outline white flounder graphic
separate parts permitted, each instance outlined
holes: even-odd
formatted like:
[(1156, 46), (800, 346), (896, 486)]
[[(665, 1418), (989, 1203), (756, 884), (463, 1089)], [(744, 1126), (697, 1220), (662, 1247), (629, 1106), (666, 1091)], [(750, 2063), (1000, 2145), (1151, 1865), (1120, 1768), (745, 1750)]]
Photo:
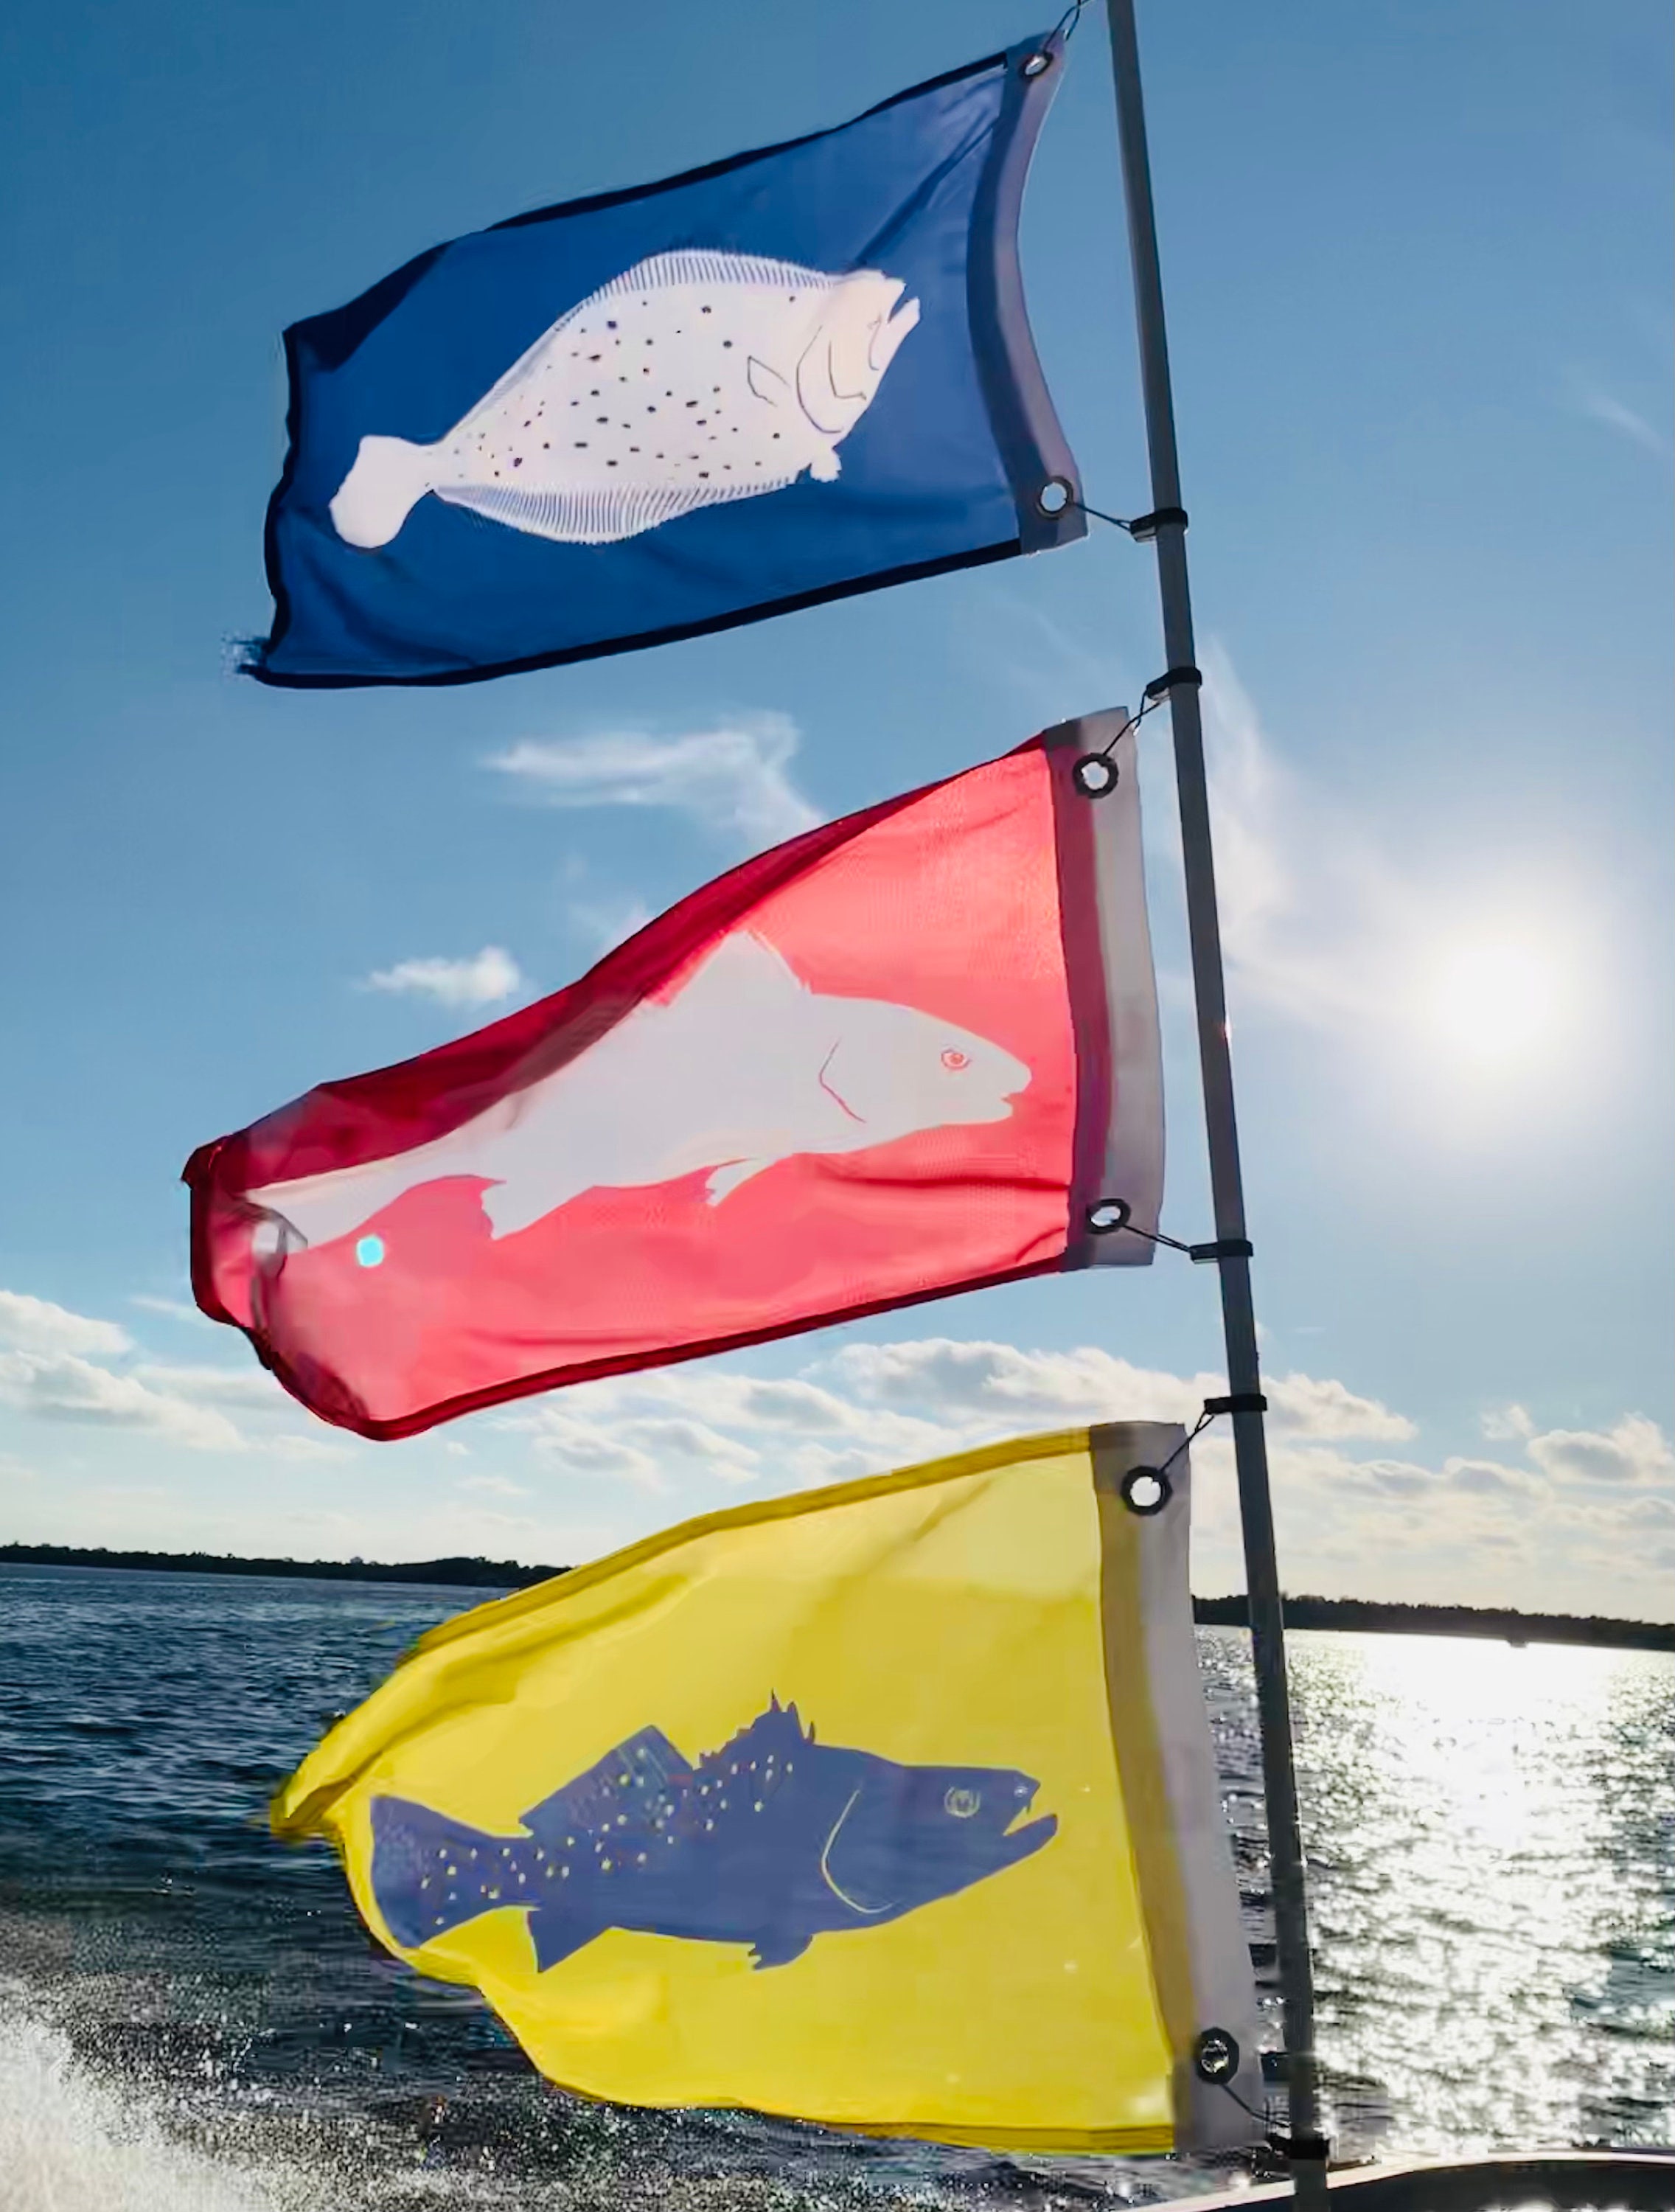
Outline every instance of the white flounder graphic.
[(905, 283), (873, 270), (837, 276), (777, 260), (686, 251), (643, 260), (568, 311), (520, 358), (449, 434), (433, 446), (369, 434), (330, 506), (335, 528), (348, 544), (370, 549), (391, 541), (427, 493), (521, 531), (558, 541), (595, 545), (625, 540), (696, 508), (783, 489), (806, 471), (821, 482), (839, 476), (837, 448), (870, 405), (900, 345), (919, 320), (918, 301), (901, 301)]
[[(707, 1202), (717, 1205), (750, 1177), (794, 1155), (853, 1153), (936, 1127), (1004, 1121), (1030, 1079), (1029, 1067), (994, 1043), (910, 1006), (813, 993), (765, 939), (743, 931), (723, 938), (671, 1001), (644, 1000), (577, 1058), (440, 1138), (391, 1158), (251, 1190), (244, 1195), (311, 1245), (354, 1232), (410, 1188), (453, 1176), (486, 1178), (481, 1200), (496, 1237), (522, 1229), (591, 1188), (652, 1186), (708, 1169)], [(282, 1232), (270, 1222), (257, 1236), (270, 1249)]]

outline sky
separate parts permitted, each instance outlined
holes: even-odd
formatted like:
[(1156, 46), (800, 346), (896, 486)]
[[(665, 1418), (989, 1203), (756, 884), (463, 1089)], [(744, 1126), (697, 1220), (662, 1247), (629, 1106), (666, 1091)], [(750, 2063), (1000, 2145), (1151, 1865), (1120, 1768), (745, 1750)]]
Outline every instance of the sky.
[[(1100, 526), (1081, 545), (622, 658), (441, 691), (268, 692), (234, 673), (237, 642), (267, 629), (261, 519), (283, 453), (282, 325), (345, 301), (424, 246), (516, 213), (815, 130), (1041, 27), (1008, 0), (574, 5), (24, 0), (0, 33), (1, 390), (7, 439), (0, 767), (0, 1540), (388, 1559), (462, 1552), (566, 1564), (714, 1507), (1089, 1418), (1193, 1417), (1219, 1364), (1213, 1272), (1166, 1255), (1150, 1270), (1050, 1278), (474, 1416), (404, 1444), (361, 1443), (293, 1407), (236, 1335), (194, 1315), (185, 1277), (185, 1155), (321, 1080), (401, 1059), (563, 984), (641, 921), (753, 849), (1137, 694), (1162, 665), (1152, 556)], [(1354, 9), (1144, 0), (1141, 27), (1205, 692), (1284, 1582), (1293, 1591), (1675, 1616), (1671, 1319), (1670, 18), (1658, 1), (1370, 0)], [(1132, 515), (1148, 500), (1107, 51), (1090, 10), (1037, 156), (1023, 222), (1023, 266), (1038, 348), (1093, 503)], [(1172, 1233), (1210, 1233), (1166, 717), (1142, 735), (1150, 884), (1165, 1025)], [(1229, 1455), (1214, 1430), (1198, 1452), (1197, 1588), (1241, 1586)]]

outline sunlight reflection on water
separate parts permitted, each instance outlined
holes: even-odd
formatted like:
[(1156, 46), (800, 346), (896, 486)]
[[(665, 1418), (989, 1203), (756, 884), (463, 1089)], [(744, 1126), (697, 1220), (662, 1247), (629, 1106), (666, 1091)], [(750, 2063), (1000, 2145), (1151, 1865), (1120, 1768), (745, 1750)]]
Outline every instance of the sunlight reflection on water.
[(1492, 2144), (1668, 2139), (1675, 2082), (1675, 1667), (1656, 1655), (1420, 1638), (1314, 1636), (1298, 1638), (1297, 1692), (1306, 1832), (1310, 1837), (1324, 2051), (1344, 2126), (1357, 2135), (1393, 2134), (1406, 2149), (1477, 2148)]
[[(1210, 2187), (1216, 2175), (1184, 2162), (1019, 2161), (831, 2136), (744, 2114), (654, 2115), (578, 2104), (543, 2085), (473, 1995), (420, 1980), (367, 1948), (329, 1850), (280, 1850), (260, 1817), (268, 1790), (310, 1745), (324, 1716), (363, 1697), (416, 1632), (459, 1607), (461, 1592), (28, 1570), (0, 1574), (0, 2209), (17, 2173), (39, 2169), (24, 2212), (53, 2203), (92, 2212), (269, 2212), (610, 2211), (653, 2203), (693, 2212), (792, 2212), (792, 2208), (1138, 2205)], [(1587, 2142), (1660, 2143), (1675, 2137), (1675, 1659), (1453, 1639), (1303, 1633), (1290, 1639), (1330, 2124), (1343, 2156)], [(1277, 2042), (1251, 1668), (1242, 1634), (1206, 1628), (1198, 1638), (1250, 1936)]]

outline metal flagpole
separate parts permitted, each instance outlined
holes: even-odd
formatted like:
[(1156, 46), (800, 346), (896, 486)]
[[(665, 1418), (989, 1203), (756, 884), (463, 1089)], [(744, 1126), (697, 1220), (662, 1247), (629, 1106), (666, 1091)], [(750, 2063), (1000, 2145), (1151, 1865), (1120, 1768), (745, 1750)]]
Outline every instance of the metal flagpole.
[(1108, 0), (1154, 507), (1141, 534), (1155, 538), (1168, 672), (1157, 684), (1170, 698), (1187, 908), (1229, 1389), (1235, 1405), (1233, 1424), (1263, 1764), (1278, 1968), (1284, 2008), (1292, 2174), (1299, 2203), (1326, 2206), (1326, 2142), (1320, 2138), (1305, 1873), (1297, 1808), (1282, 1603), (1277, 1571), (1225, 1004), (1224, 984), (1180, 481), (1133, 0)]

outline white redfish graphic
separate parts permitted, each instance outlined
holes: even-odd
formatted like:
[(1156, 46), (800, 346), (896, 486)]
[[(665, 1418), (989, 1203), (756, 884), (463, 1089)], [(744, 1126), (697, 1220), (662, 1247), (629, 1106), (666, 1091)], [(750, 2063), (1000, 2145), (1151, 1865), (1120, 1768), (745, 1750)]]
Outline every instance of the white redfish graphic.
[(362, 549), (388, 544), (427, 493), (519, 530), (555, 540), (598, 545), (627, 539), (694, 509), (782, 489), (807, 470), (819, 482), (839, 476), (837, 448), (871, 404), (901, 343), (919, 320), (918, 301), (901, 301), (905, 284), (875, 270), (834, 275), (776, 260), (694, 250), (642, 260), (568, 311), (524, 354), (452, 429), (434, 446), (368, 434), (329, 509), (340, 537)]
[(408, 1190), (450, 1176), (482, 1178), (482, 1204), (496, 1237), (521, 1230), (592, 1188), (655, 1186), (707, 1169), (707, 1200), (714, 1206), (752, 1177), (792, 1156), (858, 1152), (925, 1129), (1006, 1119), (1031, 1070), (998, 1045), (913, 1006), (813, 993), (766, 939), (744, 931), (724, 937), (671, 1001), (643, 1000), (590, 1048), (552, 1074), (510, 1095), (446, 1135), (385, 1159), (252, 1189), (244, 1195), (311, 1245), (355, 1232)]

